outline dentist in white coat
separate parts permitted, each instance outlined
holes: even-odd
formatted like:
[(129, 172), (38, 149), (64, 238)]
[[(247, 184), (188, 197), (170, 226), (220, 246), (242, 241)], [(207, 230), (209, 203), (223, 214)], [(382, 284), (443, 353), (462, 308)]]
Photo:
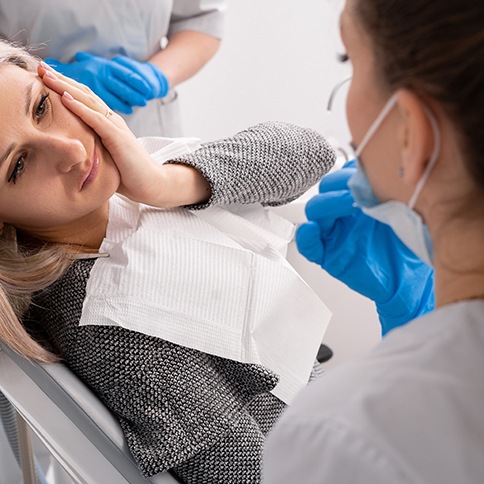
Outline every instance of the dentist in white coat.
[(175, 87), (198, 72), (215, 54), (220, 44), (226, 0), (42, 0), (25, 0), (20, 3), (9, 0), (0, 0), (0, 36), (38, 47), (35, 52), (60, 72), (87, 85), (106, 102), (109, 107), (123, 115), (131, 129), (138, 136), (180, 136), (181, 132)]
[[(400, 323), (407, 317), (407, 324), (395, 325), (372, 351), (339, 365), (305, 387), (276, 424), (265, 445), (264, 484), (447, 484), (484, 482), (484, 169), (483, 157), (484, 93), (484, 3), (473, 0), (347, 0), (340, 18), (340, 32), (345, 51), (340, 60), (351, 62), (352, 76), (346, 101), (346, 115), (358, 163), (355, 168), (346, 168), (324, 178), (319, 187), (323, 189), (305, 207), (309, 220), (298, 228), (297, 241), (302, 252), (346, 283), (370, 292), (386, 283), (387, 296), (374, 298), (382, 323), (397, 322), (397, 313), (388, 309), (399, 307)], [(422, 271), (415, 277), (416, 264), (407, 265), (397, 241), (433, 268), (433, 277)], [(436, 308), (422, 316), (411, 291), (401, 290), (410, 283), (422, 288), (421, 300), (426, 306), (432, 289)], [(366, 286), (355, 277), (356, 270), (365, 278)], [(392, 244), (386, 231), (393, 230), (395, 238)], [(340, 272), (332, 271), (339, 264)]]

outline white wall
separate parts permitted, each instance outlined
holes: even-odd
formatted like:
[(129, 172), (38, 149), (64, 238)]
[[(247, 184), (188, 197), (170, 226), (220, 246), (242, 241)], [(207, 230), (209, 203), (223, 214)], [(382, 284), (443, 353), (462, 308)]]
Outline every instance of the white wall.
[[(199, 137), (206, 141), (231, 135), (253, 124), (269, 120), (282, 120), (313, 128), (338, 143), (349, 142), (349, 136), (344, 119), (344, 91), (338, 94), (331, 114), (326, 113), (326, 103), (335, 84), (351, 74), (350, 67), (337, 63), (336, 52), (343, 52), (338, 33), (338, 17), (341, 0), (230, 0), (227, 13), (225, 38), (217, 55), (197, 76), (179, 88), (185, 135)], [(301, 274), (315, 289), (334, 314), (324, 340), (335, 352), (332, 365), (365, 351), (379, 340), (380, 328), (373, 305), (370, 301), (354, 293), (297, 254), (297, 249), (290, 247), (289, 258), (297, 267)]]
[[(328, 123), (335, 121), (326, 117), (325, 108), (331, 90), (337, 81), (348, 76), (349, 67), (338, 64), (334, 54), (342, 49), (338, 34), (338, 13), (340, 6), (340, 0), (229, 0), (226, 22), (226, 33), (221, 47), (215, 58), (194, 78), (180, 87), (185, 133), (189, 135), (196, 133), (205, 140), (228, 135), (255, 123), (268, 120), (285, 120), (324, 131)], [(300, 4), (305, 5), (305, 10), (301, 10)], [(342, 102), (339, 106), (342, 115)]]

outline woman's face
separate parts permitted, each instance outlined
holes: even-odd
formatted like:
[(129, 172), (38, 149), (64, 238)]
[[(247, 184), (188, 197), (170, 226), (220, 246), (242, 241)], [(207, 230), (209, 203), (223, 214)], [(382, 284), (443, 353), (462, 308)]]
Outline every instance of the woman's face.
[[(385, 89), (375, 67), (375, 57), (370, 40), (359, 25), (353, 11), (353, 4), (358, 0), (347, 0), (345, 7), (340, 18), (341, 37), (353, 71), (346, 104), (346, 112), (349, 126), (354, 146), (358, 146), (392, 94)], [(395, 106), (390, 112), (364, 148), (359, 157), (377, 197), (382, 201), (390, 199), (408, 199), (408, 193), (402, 193), (407, 190), (398, 182), (399, 164), (399, 157), (397, 146), (399, 112)]]
[(118, 188), (120, 181), (119, 173), (112, 159), (93, 130), (62, 105), (59, 95), (47, 89), (37, 74), (13, 65), (1, 65), (0, 85), (0, 221), (11, 224), (29, 234), (45, 240), (63, 242), (65, 237), (82, 230), (102, 214), (106, 214), (107, 201)]

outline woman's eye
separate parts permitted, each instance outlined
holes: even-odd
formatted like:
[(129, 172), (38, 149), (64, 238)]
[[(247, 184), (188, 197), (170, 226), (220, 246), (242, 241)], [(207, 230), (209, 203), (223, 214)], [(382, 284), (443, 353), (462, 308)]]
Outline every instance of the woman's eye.
[(35, 116), (37, 120), (39, 119), (47, 112), (48, 108), (48, 99), (49, 93), (42, 95), (35, 111)]
[(24, 171), (25, 167), (25, 154), (23, 154), (16, 160), (14, 168), (9, 178), (8, 177), (8, 182), (13, 182), (13, 184), (15, 184), (19, 175)]

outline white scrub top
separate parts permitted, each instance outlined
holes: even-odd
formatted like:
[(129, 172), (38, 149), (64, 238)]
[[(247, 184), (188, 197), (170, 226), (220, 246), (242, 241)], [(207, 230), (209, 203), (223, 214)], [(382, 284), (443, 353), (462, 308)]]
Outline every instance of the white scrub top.
[(433, 484), (484, 483), (484, 301), (468, 301), (449, 305), (393, 331), (370, 353), (329, 371), (319, 379), (309, 384), (286, 412), (269, 437), (266, 445), (263, 483), (268, 484), (293, 484), (351, 483), (378, 484), (429, 483)]
[[(163, 38), (181, 30), (194, 30), (217, 37), (222, 35), (223, 12), (228, 0), (24, 0), (20, 2), (9, 0), (0, 0), (0, 36), (38, 47), (33, 53), (42, 57), (52, 57), (63, 62), (71, 62), (78, 51), (85, 51), (107, 58), (124, 55), (140, 61), (145, 61), (160, 50), (160, 43)], [(134, 114), (124, 117), (136, 136), (181, 136), (175, 92), (170, 92), (166, 98), (152, 100), (144, 108), (134, 108)]]

